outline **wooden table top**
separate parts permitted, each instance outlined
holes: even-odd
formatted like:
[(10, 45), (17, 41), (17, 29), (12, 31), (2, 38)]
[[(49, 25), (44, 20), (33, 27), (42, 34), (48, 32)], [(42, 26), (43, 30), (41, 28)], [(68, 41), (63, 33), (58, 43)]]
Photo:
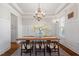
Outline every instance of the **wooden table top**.
[(25, 36), (23, 37), (18, 38), (15, 40), (59, 40), (57, 37), (53, 36), (43, 37), (39, 37), (29, 36)]

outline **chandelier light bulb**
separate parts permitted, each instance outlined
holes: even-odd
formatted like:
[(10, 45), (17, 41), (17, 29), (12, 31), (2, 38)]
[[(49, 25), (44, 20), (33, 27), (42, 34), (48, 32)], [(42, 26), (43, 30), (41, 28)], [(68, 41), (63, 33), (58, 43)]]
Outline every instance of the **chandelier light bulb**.
[(39, 21), (45, 16), (45, 14), (41, 8), (40, 9), (40, 4), (39, 7), (35, 12), (34, 18)]

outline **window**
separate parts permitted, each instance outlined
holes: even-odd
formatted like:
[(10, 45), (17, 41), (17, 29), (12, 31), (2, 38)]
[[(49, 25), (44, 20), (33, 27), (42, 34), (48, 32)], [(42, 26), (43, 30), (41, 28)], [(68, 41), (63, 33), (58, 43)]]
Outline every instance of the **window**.
[(60, 36), (64, 36), (64, 28), (65, 20), (65, 16), (64, 16), (60, 18), (59, 21), (59, 34)]

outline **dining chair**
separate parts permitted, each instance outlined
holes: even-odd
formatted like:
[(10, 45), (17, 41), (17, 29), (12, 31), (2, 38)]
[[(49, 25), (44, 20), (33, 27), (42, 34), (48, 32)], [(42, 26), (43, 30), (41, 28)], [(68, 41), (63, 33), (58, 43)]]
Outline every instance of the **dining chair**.
[(30, 57), (31, 55), (31, 53), (33, 49), (32, 42), (31, 44), (30, 40), (26, 40), (26, 41), (21, 42), (21, 55), (22, 57), (23, 53), (27, 54), (25, 53), (30, 53)]
[(58, 56), (60, 55), (59, 49), (59, 45), (58, 41), (54, 41), (48, 40), (47, 43), (47, 51), (51, 57), (51, 53), (55, 52), (59, 55)]
[(44, 40), (42, 40), (41, 48), (41, 52), (43, 52), (44, 53), (44, 57), (45, 55), (46, 50), (45, 52), (46, 49), (46, 41)]
[(42, 39), (42, 41), (40, 40), (38, 41), (36, 41), (35, 44), (35, 54), (37, 57), (38, 53), (42, 53), (43, 51), (45, 57), (45, 43)]
[(37, 56), (37, 52), (41, 51), (40, 50), (40, 42), (37, 40), (33, 41), (35, 42), (35, 56)]

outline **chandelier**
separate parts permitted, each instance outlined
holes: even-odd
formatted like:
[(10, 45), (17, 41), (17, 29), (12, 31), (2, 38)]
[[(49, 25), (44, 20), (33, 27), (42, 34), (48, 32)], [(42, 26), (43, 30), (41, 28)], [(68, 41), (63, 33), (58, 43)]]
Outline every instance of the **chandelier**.
[(41, 8), (40, 9), (40, 4), (38, 4), (38, 9), (35, 11), (34, 18), (39, 21), (45, 16), (45, 14)]

